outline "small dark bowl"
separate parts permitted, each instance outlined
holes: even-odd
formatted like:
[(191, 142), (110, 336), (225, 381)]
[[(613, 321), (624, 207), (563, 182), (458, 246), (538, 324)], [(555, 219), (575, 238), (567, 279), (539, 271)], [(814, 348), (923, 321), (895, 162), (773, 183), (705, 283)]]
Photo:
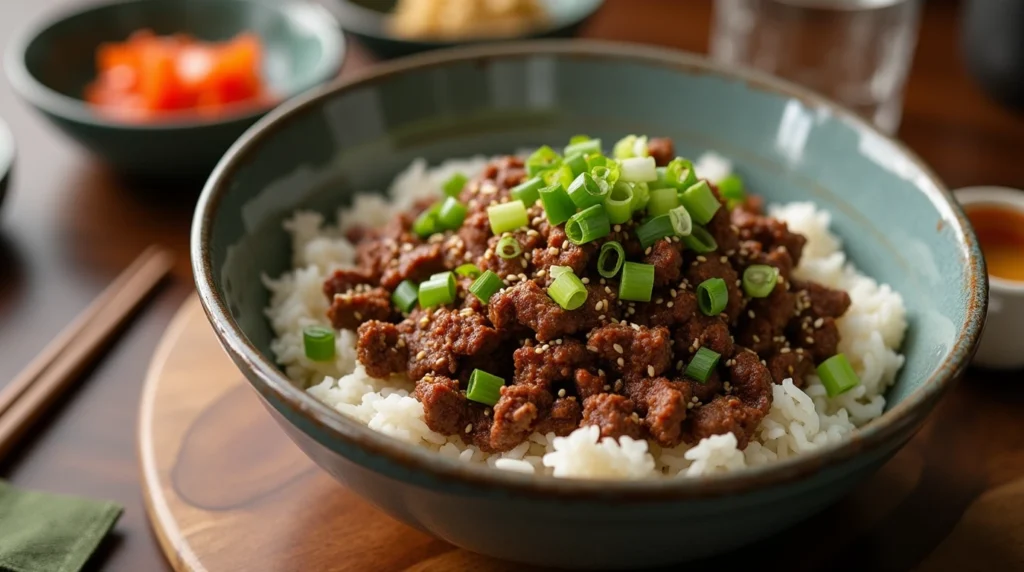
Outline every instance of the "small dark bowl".
[(13, 168), (15, 153), (15, 148), (13, 136), (6, 124), (0, 119), (0, 206), (2, 206), (5, 198), (7, 189)]
[(464, 41), (431, 41), (406, 39), (394, 35), (388, 30), (387, 21), (398, 0), (331, 0), (329, 5), (346, 31), (357, 38), (379, 57), (387, 59), (409, 55), (425, 51), (467, 44), (504, 41), (527, 38), (573, 37), (582, 25), (600, 8), (604, 0), (544, 0), (551, 19), (550, 24), (526, 35), (495, 38), (468, 39)]
[[(300, 1), (262, 2), (242, 0), (205, 0), (197, 3), (178, 0), (126, 0), (75, 7), (25, 29), (7, 48), (5, 65), (8, 77), (15, 91), (59, 128), (120, 171), (132, 174), (180, 177), (207, 173), (221, 156), (244, 131), (278, 103), (337, 76), (345, 54), (344, 39), (332, 16), (320, 6)], [(124, 122), (99, 114), (81, 99), (84, 88), (96, 75), (95, 56), (97, 47), (104, 42), (125, 40), (132, 32), (146, 27), (161, 35), (183, 32), (208, 41), (223, 41), (248, 30), (259, 34), (265, 48), (264, 75), (275, 98), (261, 107), (243, 106), (212, 119), (190, 112), (173, 113), (145, 123)]]

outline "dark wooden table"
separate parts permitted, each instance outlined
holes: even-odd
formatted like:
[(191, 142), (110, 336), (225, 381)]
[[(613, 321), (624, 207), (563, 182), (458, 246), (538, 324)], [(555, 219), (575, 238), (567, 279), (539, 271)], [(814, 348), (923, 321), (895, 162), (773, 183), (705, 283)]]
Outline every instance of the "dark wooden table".
[[(0, 476), (24, 487), (113, 499), (127, 507), (122, 520), (91, 566), (96, 569), (133, 571), (168, 569), (147, 524), (138, 483), (135, 438), (140, 385), (153, 350), (173, 312), (193, 288), (187, 255), (188, 228), (197, 188), (155, 189), (127, 185), (14, 98), (6, 82), (0, 82), (0, 114), (12, 127), (18, 146), (17, 170), (11, 195), (0, 216), (0, 384), (5, 383), (149, 243), (159, 242), (173, 248), (179, 256), (171, 285), (135, 320), (118, 343), (13, 457), (0, 467)], [(893, 524), (915, 532), (868, 548), (899, 569), (915, 566), (948, 534), (978, 492), (1024, 476), (1024, 389), (1015, 376), (971, 371), (953, 394), (946, 399), (913, 444), (925, 458), (943, 455), (927, 465), (932, 472), (909, 500), (904, 522)], [(985, 97), (967, 75), (957, 41), (958, 3), (946, 0), (929, 0), (908, 87), (901, 137), (931, 165), (951, 188), (977, 183), (1024, 187), (1024, 118), (1001, 108)], [(651, 43), (696, 51), (706, 51), (710, 0), (610, 0), (583, 32), (588, 37)], [(0, 42), (6, 44), (16, 27), (70, 0), (3, 0), (0, 4)], [(343, 75), (373, 63), (367, 52), (353, 45)]]

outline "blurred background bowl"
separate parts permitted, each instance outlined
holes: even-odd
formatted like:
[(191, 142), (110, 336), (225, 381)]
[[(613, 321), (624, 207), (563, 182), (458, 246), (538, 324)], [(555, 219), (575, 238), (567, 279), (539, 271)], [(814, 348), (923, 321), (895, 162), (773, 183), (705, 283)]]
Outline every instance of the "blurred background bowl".
[(397, 36), (388, 29), (388, 18), (398, 4), (398, 0), (325, 0), (325, 4), (335, 13), (342, 27), (381, 58), (393, 58), (430, 50), (466, 44), (504, 41), (527, 38), (539, 38), (572, 37), (587, 20), (600, 8), (605, 0), (540, 0), (550, 18), (548, 24), (529, 33), (515, 36), (469, 39), (462, 41), (441, 41), (413, 40)]
[[(256, 120), (280, 102), (337, 76), (345, 55), (344, 38), (333, 17), (320, 5), (298, 1), (262, 2), (254, 0), (205, 0), (198, 2), (175, 0), (129, 0), (79, 6), (49, 17), (34, 26), (26, 27), (7, 49), (5, 67), (14, 90), (64, 132), (124, 173), (175, 178), (206, 174), (226, 150)], [(258, 34), (264, 46), (263, 77), (274, 98), (263, 107), (247, 107), (208, 119), (193, 112), (178, 112), (144, 122), (129, 123), (98, 114), (82, 98), (84, 87), (96, 77), (95, 51), (103, 42), (122, 41), (135, 31), (149, 28), (159, 35), (185, 33), (205, 41), (224, 41), (246, 31)]]
[(13, 168), (15, 152), (15, 147), (13, 135), (2, 119), (0, 119), (0, 207), (2, 207)]

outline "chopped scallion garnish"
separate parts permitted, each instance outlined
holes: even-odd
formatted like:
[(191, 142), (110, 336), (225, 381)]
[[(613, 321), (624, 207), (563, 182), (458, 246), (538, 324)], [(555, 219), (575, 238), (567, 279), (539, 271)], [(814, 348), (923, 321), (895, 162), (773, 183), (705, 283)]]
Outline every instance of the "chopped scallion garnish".
[(421, 213), (415, 220), (412, 227), (412, 231), (421, 238), (425, 238), (443, 230), (439, 220), (439, 214), (442, 203), (437, 203)]
[(635, 183), (631, 184), (634, 194), (633, 204), (632, 207), (634, 212), (644, 210), (649, 203), (650, 193), (648, 183)]
[(475, 264), (469, 263), (461, 265), (455, 269), (455, 273), (459, 276), (465, 277), (476, 278), (481, 275), (481, 270)]
[(563, 187), (559, 184), (554, 184), (539, 191), (540, 198), (547, 218), (550, 224), (555, 225), (562, 224), (575, 214), (576, 210), (575, 205)]
[(454, 174), (447, 180), (443, 183), (442, 188), (444, 194), (450, 197), (458, 197), (468, 180), (468, 178), (463, 174), (458, 172)]
[(855, 387), (860, 381), (852, 366), (844, 354), (840, 353), (829, 358), (817, 366), (817, 373), (819, 378), (824, 386), (829, 397), (835, 397)]
[(721, 204), (716, 197), (706, 181), (701, 180), (688, 188), (680, 194), (679, 199), (681, 204), (686, 207), (693, 219), (700, 224), (706, 224), (710, 221), (721, 206)]
[(572, 181), (567, 190), (569, 196), (577, 208), (584, 209), (595, 205), (599, 205), (603, 202), (609, 191), (609, 186), (605, 181), (596, 179), (589, 173), (584, 173), (580, 174)]
[(601, 147), (601, 139), (588, 139), (574, 142), (570, 139), (570, 144), (563, 150), (566, 157), (577, 154), (585, 155), (600, 154), (602, 150)]
[(650, 190), (650, 198), (647, 207), (647, 211), (648, 215), (653, 217), (668, 213), (670, 210), (679, 206), (678, 191), (670, 186), (665, 188)]
[(408, 313), (414, 308), (418, 300), (418, 285), (409, 280), (404, 280), (398, 286), (392, 294), (391, 298), (394, 305), (403, 313)]
[(697, 351), (684, 371), (684, 375), (691, 377), (701, 383), (705, 383), (709, 378), (720, 360), (720, 354), (705, 347), (701, 347)]
[(455, 300), (456, 294), (456, 280), (453, 272), (448, 271), (436, 274), (419, 285), (418, 300), (421, 308), (427, 308), (439, 305), (451, 304)]
[(501, 389), (504, 385), (504, 379), (479, 369), (474, 369), (471, 373), (467, 386), (466, 393), (466, 398), (472, 401), (491, 406), (495, 405), (499, 400), (501, 393)]
[(717, 243), (713, 236), (703, 227), (698, 225), (692, 225), (691, 233), (687, 235), (682, 236), (682, 240), (687, 248), (698, 253), (707, 253), (716, 250), (718, 247)]
[(496, 247), (496, 254), (503, 259), (511, 259), (519, 256), (522, 252), (521, 246), (518, 240), (514, 236), (508, 235), (500, 239)]
[(654, 265), (631, 262), (624, 262), (622, 269), (622, 274), (619, 289), (619, 296), (620, 300), (647, 302), (651, 301), (654, 279)]
[(532, 177), (537, 175), (542, 171), (558, 167), (561, 163), (561, 157), (550, 147), (545, 145), (539, 148), (528, 157), (525, 164), (528, 175)]
[(613, 149), (613, 156), (617, 159), (624, 159), (634, 157), (648, 157), (648, 153), (647, 136), (628, 135), (617, 142)]
[(564, 309), (569, 310), (575, 310), (584, 304), (587, 298), (588, 294), (585, 286), (570, 268), (558, 274), (547, 290), (549, 296)]
[(449, 196), (441, 205), (438, 215), (438, 225), (445, 230), (456, 230), (461, 226), (467, 214), (468, 210), (466, 206), (458, 202), (458, 200)]
[(492, 296), (504, 287), (504, 283), (500, 277), (491, 270), (486, 270), (471, 284), (469, 291), (483, 303), (487, 304)]
[(612, 224), (621, 224), (629, 221), (632, 217), (633, 187), (627, 183), (620, 181), (613, 185), (604, 202), (605, 209)]
[(590, 242), (608, 235), (611, 231), (611, 224), (603, 205), (596, 204), (573, 215), (565, 224), (566, 237), (573, 243), (578, 245)]
[(513, 198), (519, 200), (528, 208), (534, 205), (539, 198), (539, 190), (545, 186), (544, 180), (538, 176), (530, 179), (512, 188), (510, 193)]
[(605, 278), (612, 278), (616, 276), (626, 260), (625, 250), (618, 241), (609, 241), (602, 245), (597, 264), (597, 268), (600, 275)]
[(563, 168), (568, 168), (574, 178), (583, 173), (588, 171), (589, 169), (587, 162), (582, 154), (575, 154), (571, 156), (567, 156), (563, 164)]
[(682, 191), (688, 188), (697, 182), (695, 172), (692, 163), (688, 160), (681, 157), (676, 157), (665, 167), (664, 181), (678, 190)]
[(335, 355), (335, 334), (332, 329), (322, 326), (309, 326), (303, 329), (303, 335), (304, 349), (306, 357), (313, 361), (322, 362), (331, 361)]
[(621, 168), (621, 179), (627, 182), (649, 182), (657, 180), (656, 164), (653, 157), (633, 157), (620, 160)]
[(499, 235), (505, 232), (512, 231), (527, 226), (529, 221), (525, 205), (520, 201), (515, 200), (508, 202), (488, 207), (487, 212), (492, 231), (495, 235)]
[(686, 237), (692, 233), (693, 225), (691, 217), (685, 207), (680, 206), (672, 209), (668, 212), (676, 236), (681, 237)]
[(749, 266), (745, 269), (741, 281), (744, 292), (749, 296), (753, 298), (763, 298), (769, 296), (774, 289), (777, 282), (778, 274), (778, 270), (774, 267), (768, 265), (757, 264)]
[(700, 283), (696, 289), (698, 305), (703, 314), (709, 316), (716, 316), (724, 311), (728, 302), (728, 290), (725, 281), (721, 278), (710, 278)]
[(744, 184), (741, 178), (735, 174), (731, 174), (717, 182), (717, 186), (718, 190), (722, 197), (730, 201), (742, 201), (747, 197), (744, 188)]
[(668, 214), (654, 217), (637, 227), (636, 231), (636, 235), (642, 246), (645, 249), (651, 246), (658, 240), (676, 235), (676, 231), (671, 216)]

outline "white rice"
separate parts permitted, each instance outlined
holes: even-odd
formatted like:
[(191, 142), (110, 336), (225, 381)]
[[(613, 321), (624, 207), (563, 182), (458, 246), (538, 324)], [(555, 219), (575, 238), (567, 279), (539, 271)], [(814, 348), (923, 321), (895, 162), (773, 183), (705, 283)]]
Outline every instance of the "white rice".
[[(846, 439), (857, 427), (881, 415), (885, 405), (884, 391), (892, 384), (905, 358), (897, 352), (907, 327), (902, 296), (859, 272), (847, 261), (840, 242), (829, 230), (830, 215), (807, 202), (770, 207), (770, 214), (788, 223), (791, 229), (808, 239), (796, 276), (849, 292), (853, 305), (838, 322), (841, 339), (839, 348), (850, 360), (863, 383), (847, 393), (830, 399), (820, 381), (812, 375), (803, 391), (789, 380), (773, 387), (773, 405), (746, 449), (741, 451), (732, 433), (705, 438), (696, 445), (664, 449), (643, 440), (600, 438), (597, 427), (582, 427), (565, 437), (535, 434), (510, 452), (490, 455), (454, 436), (450, 437), (433, 432), (425, 424), (423, 407), (411, 394), (414, 384), (402, 375), (380, 380), (370, 377), (356, 359), (355, 332), (341, 330), (336, 337), (336, 359), (329, 363), (312, 362), (303, 355), (302, 328), (315, 324), (329, 326), (325, 316), (328, 305), (320, 286), (333, 269), (353, 264), (355, 248), (342, 235), (352, 225), (381, 225), (419, 198), (435, 196), (442, 182), (455, 172), (473, 173), (482, 170), (486, 157), (448, 161), (432, 170), (419, 159), (394, 180), (387, 197), (376, 193), (361, 194), (329, 224), (318, 213), (298, 212), (284, 224), (293, 239), (293, 270), (276, 279), (263, 277), (272, 297), (266, 313), (277, 336), (270, 347), (287, 375), (324, 403), (384, 434), (465, 462), (484, 464), (503, 470), (577, 478), (641, 479), (656, 477), (695, 477), (729, 472), (805, 453)], [(714, 181), (728, 174), (732, 165), (719, 155), (707, 154), (696, 163), (697, 173)]]

